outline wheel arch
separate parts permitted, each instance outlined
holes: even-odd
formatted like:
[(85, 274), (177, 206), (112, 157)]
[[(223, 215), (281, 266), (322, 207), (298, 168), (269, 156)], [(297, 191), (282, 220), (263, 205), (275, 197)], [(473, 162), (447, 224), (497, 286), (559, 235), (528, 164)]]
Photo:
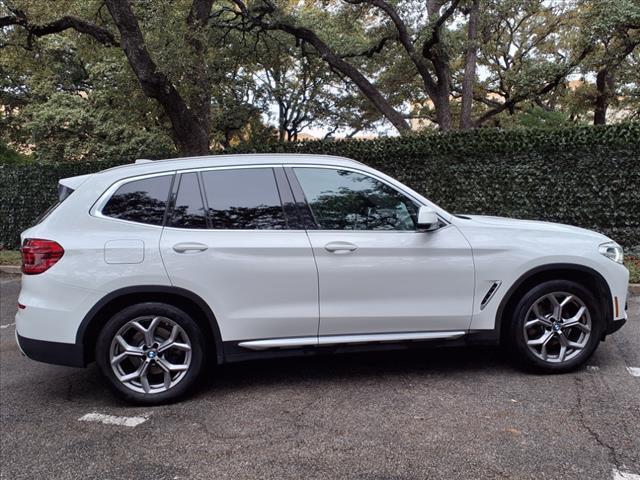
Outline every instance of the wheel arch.
[(222, 363), (224, 356), (222, 339), (217, 321), (211, 309), (203, 299), (192, 292), (178, 287), (158, 285), (146, 285), (121, 288), (110, 293), (97, 302), (85, 316), (82, 321), (76, 335), (76, 344), (82, 346), (84, 361), (85, 365), (93, 361), (95, 353), (95, 347), (98, 335), (102, 327), (117, 311), (134, 304), (146, 302), (158, 302), (170, 304), (185, 311), (199, 324), (208, 340), (209, 345), (213, 344), (215, 348), (215, 357), (218, 364)]
[(501, 343), (503, 342), (511, 316), (520, 298), (533, 286), (545, 281), (561, 279), (574, 281), (591, 290), (598, 301), (600, 310), (607, 325), (612, 322), (612, 315), (613, 307), (611, 291), (604, 277), (597, 271), (584, 265), (563, 263), (555, 263), (536, 267), (521, 275), (512, 285), (502, 299), (496, 313), (496, 333)]

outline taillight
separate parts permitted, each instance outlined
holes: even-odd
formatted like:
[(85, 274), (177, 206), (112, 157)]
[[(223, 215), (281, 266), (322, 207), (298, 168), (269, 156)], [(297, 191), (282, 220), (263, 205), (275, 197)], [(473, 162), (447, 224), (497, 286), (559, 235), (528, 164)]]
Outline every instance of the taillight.
[(64, 255), (64, 249), (57, 242), (43, 239), (26, 239), (21, 247), (22, 261), (22, 273), (29, 275), (43, 273), (54, 265)]

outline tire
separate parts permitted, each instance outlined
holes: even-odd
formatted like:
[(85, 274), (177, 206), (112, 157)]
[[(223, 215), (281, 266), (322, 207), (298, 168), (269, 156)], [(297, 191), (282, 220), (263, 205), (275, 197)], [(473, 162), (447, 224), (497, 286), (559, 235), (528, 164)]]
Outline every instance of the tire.
[[(535, 286), (525, 293), (516, 305), (507, 334), (507, 340), (510, 351), (521, 366), (534, 371), (546, 373), (562, 373), (572, 371), (584, 364), (591, 356), (597, 347), (602, 337), (605, 322), (594, 295), (588, 289), (576, 282), (565, 280), (551, 280)], [(561, 321), (557, 317), (559, 312)], [(562, 304), (561, 309), (557, 307)]]
[(116, 394), (128, 402), (144, 405), (154, 405), (172, 402), (183, 396), (195, 386), (204, 366), (205, 351), (202, 332), (197, 323), (183, 311), (171, 305), (157, 302), (148, 302), (129, 306), (114, 315), (103, 327), (98, 337), (96, 347), (96, 361), (100, 371)]

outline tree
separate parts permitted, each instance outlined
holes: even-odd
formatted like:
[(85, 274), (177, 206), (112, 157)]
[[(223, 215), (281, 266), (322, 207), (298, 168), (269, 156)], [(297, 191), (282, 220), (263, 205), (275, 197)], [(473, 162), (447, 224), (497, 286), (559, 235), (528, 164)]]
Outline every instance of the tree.
[[(91, 37), (99, 44), (106, 47), (118, 48), (122, 50), (144, 93), (158, 102), (170, 120), (172, 136), (181, 153), (187, 155), (201, 155), (209, 152), (210, 114), (211, 108), (208, 93), (209, 84), (205, 58), (208, 46), (203, 37), (208, 22), (213, 0), (193, 0), (185, 18), (184, 44), (186, 48), (185, 56), (188, 61), (188, 74), (181, 80), (188, 85), (187, 92), (179, 92), (175, 84), (153, 59), (141, 29), (139, 19), (127, 0), (105, 0), (105, 4), (119, 36), (114, 33), (108, 21), (93, 22), (74, 15), (66, 15), (41, 23), (31, 21), (29, 10), (2, 3), (8, 14), (0, 17), (0, 28), (12, 27), (23, 31), (28, 46), (32, 45), (34, 38), (55, 34), (71, 30)], [(94, 16), (100, 18), (100, 6), (94, 4)]]
[(594, 110), (593, 119), (594, 124), (606, 124), (607, 118), (607, 111), (612, 101), (615, 101), (617, 94), (618, 74), (631, 59), (634, 52), (640, 44), (640, 5), (637, 1), (623, 0), (582, 0), (580, 4), (581, 16), (580, 21), (585, 41), (595, 45), (594, 52), (587, 60), (585, 68), (594, 70), (596, 75), (596, 92), (592, 101)]

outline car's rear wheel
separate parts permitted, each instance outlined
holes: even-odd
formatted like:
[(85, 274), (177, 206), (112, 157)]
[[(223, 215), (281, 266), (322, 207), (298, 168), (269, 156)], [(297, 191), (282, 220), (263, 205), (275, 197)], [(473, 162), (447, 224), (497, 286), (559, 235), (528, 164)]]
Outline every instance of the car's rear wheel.
[(587, 289), (576, 282), (563, 280), (546, 281), (534, 287), (524, 294), (516, 306), (508, 334), (508, 340), (512, 350), (522, 365), (540, 371), (560, 373), (573, 370), (583, 364), (594, 352), (601, 338), (604, 322), (593, 294)]
[(149, 302), (127, 307), (115, 315), (106, 323), (97, 340), (96, 353), (96, 361), (102, 373), (117, 394), (127, 400), (142, 404), (156, 404), (170, 402), (182, 396), (194, 386), (203, 368), (204, 347), (202, 334), (198, 325), (191, 317), (181, 310), (168, 304)]

